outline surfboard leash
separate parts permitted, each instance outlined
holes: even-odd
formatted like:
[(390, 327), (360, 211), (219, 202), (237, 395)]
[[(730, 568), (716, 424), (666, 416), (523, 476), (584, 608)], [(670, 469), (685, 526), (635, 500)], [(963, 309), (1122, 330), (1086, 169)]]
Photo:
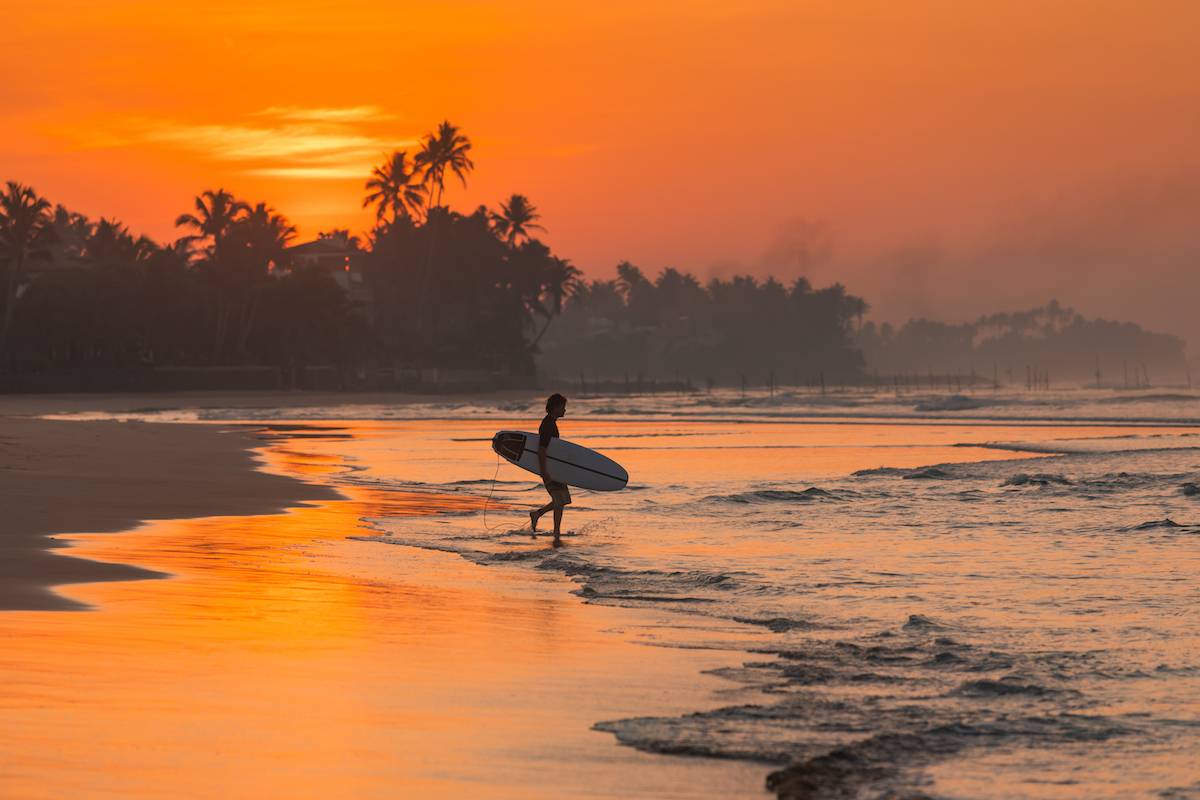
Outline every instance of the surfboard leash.
[(496, 468), (492, 479), (491, 486), (483, 511), (483, 525), (485, 529), (489, 534), (503, 527), (503, 525), (499, 525), (494, 528), (488, 526), (487, 519), (487, 515), (488, 507), (493, 496), (501, 461), (500, 455), (497, 452), (496, 459)]

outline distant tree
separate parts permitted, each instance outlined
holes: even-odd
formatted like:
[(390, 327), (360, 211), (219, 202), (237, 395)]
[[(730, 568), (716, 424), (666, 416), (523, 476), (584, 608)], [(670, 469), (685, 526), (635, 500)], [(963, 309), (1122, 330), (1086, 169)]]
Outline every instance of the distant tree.
[(423, 177), (428, 195), (428, 207), (440, 206), (444, 190), (445, 179), (447, 170), (457, 176), (465, 188), (467, 181), (467, 177), (474, 168), (474, 164), (469, 155), (472, 145), (470, 141), (459, 128), (448, 121), (443, 121), (434, 133), (427, 134), (422, 141), (420, 150), (414, 160), (416, 164), (423, 172)]
[(425, 333), (430, 279), (434, 264), (439, 227), (444, 227), (450, 219), (450, 214), (434, 214), (434, 208), (441, 208), (446, 172), (450, 171), (457, 176), (465, 188), (468, 174), (475, 168), (469, 154), (472, 146), (470, 140), (455, 126), (448, 121), (442, 121), (435, 133), (426, 134), (414, 162), (422, 169), (428, 198), (425, 223), (426, 233), (426, 258), (418, 298), (417, 316), (419, 333)]
[(222, 256), (211, 261), (210, 268), (222, 271), (221, 281), (226, 309), (225, 323), (235, 354), (245, 358), (246, 345), (258, 308), (263, 288), (274, 269), (286, 266), (287, 248), (296, 234), (296, 228), (284, 217), (264, 203), (258, 203), (230, 226), (226, 236), (227, 246)]
[(876, 329), (870, 322), (861, 328), (857, 338), (871, 366), (886, 373), (930, 372), (965, 375), (977, 370), (993, 379), (1022, 375), (1030, 368), (1056, 378), (1094, 381), (1098, 362), (1111, 374), (1122, 374), (1122, 383), (1129, 383), (1128, 370), (1133, 369), (1133, 385), (1138, 385), (1148, 367), (1161, 375), (1186, 375), (1185, 344), (1174, 336), (1147, 331), (1136, 325), (1097, 319), (1090, 320), (1052, 300), (1040, 308), (983, 315), (973, 322), (956, 324), (913, 318), (897, 329), (886, 323)]
[(761, 281), (749, 276), (713, 280), (703, 287), (693, 275), (667, 267), (652, 281), (635, 265), (622, 261), (613, 280), (582, 282), (574, 288), (558, 326), (540, 342), (541, 365), (551, 371), (576, 369), (584, 363), (595, 376), (614, 378), (634, 374), (701, 378), (738, 383), (743, 375), (765, 383), (773, 373), (778, 380), (816, 381), (822, 373), (829, 379), (850, 379), (860, 374), (863, 360), (851, 337), (853, 320), (864, 303), (838, 285), (815, 291), (807, 281), (799, 280), (789, 287), (771, 278)]
[(617, 265), (617, 285), (621, 292), (628, 310), (629, 321), (635, 325), (652, 325), (657, 319), (657, 306), (654, 294), (654, 286), (637, 266), (626, 260)]
[(399, 150), (392, 153), (388, 160), (373, 169), (372, 176), (364, 185), (368, 193), (363, 201), (363, 207), (375, 206), (377, 224), (389, 220), (394, 221), (401, 217), (410, 217), (418, 214), (424, 205), (427, 188), (420, 179), (420, 168), (414, 163), (409, 162), (407, 152)]
[[(153, 365), (256, 363), (303, 364), (307, 359), (340, 364), (370, 351), (375, 337), (351, 307), (343, 289), (323, 270), (302, 270), (303, 274), (271, 273), (271, 265), (287, 265), (287, 250), (296, 229), (264, 202), (251, 207), (218, 190), (200, 195), (195, 213), (180, 216), (192, 235), (165, 247), (132, 232), (118, 220), (103, 217), (95, 221), (61, 206), (54, 208), (16, 184), (0, 194), (0, 288), (11, 282), (20, 301), (4, 303), (9, 327), (3, 343), (11, 369), (32, 373), (85, 368), (86, 381), (111, 380), (122, 386), (122, 370)], [(32, 261), (47, 257), (48, 265), (29, 280)], [(190, 243), (203, 240), (205, 247), (193, 254)]]
[(145, 261), (158, 250), (157, 245), (145, 236), (134, 237), (125, 225), (115, 220), (111, 220), (102, 217), (90, 230), (84, 241), (79, 255), (80, 259), (92, 264), (136, 263)]
[(295, 382), (305, 366), (315, 363), (333, 364), (340, 367), (357, 354), (364, 352), (372, 343), (372, 334), (361, 317), (353, 313), (344, 294), (329, 274), (319, 270), (298, 270), (262, 286), (260, 311), (254, 321), (247, 345), (262, 363), (272, 363), (281, 367), (291, 383)]
[(536, 240), (528, 240), (515, 248), (507, 245), (508, 252), (504, 272), (507, 277), (507, 285), (514, 289), (520, 298), (527, 325), (531, 327), (537, 324), (536, 319), (540, 317), (542, 321), (528, 348), (531, 352), (536, 350), (538, 344), (552, 320), (562, 312), (566, 299), (579, 285), (580, 272), (567, 260), (554, 256), (545, 244)]
[(54, 231), (54, 240), (51, 247), (51, 261), (61, 264), (81, 256), (87, 240), (93, 233), (93, 225), (85, 215), (74, 212), (59, 204), (54, 207), (52, 227)]
[(554, 257), (548, 254), (543, 271), (543, 280), (542, 293), (544, 298), (539, 305), (539, 312), (544, 318), (543, 325), (530, 344), (531, 350), (536, 350), (552, 321), (562, 313), (567, 298), (579, 287), (581, 272), (565, 259)]
[(599, 321), (612, 322), (621, 317), (625, 309), (623, 296), (616, 280), (600, 280), (579, 281), (567, 297), (567, 310), (577, 309)]
[(220, 250), (226, 236), (234, 224), (250, 210), (247, 204), (236, 199), (223, 189), (205, 191), (194, 199), (196, 213), (187, 213), (179, 215), (175, 221), (175, 226), (191, 228), (195, 233), (181, 238), (184, 243), (192, 244), (198, 241), (209, 241), (214, 254)]
[(282, 266), (285, 260), (287, 248), (297, 233), (297, 229), (284, 217), (264, 203), (258, 203), (231, 227), (231, 232), (236, 235), (236, 239), (239, 245), (251, 253), (251, 257), (247, 260), (252, 266), (253, 271), (260, 275), (272, 266)]
[(546, 230), (536, 221), (541, 218), (535, 206), (523, 194), (512, 194), (508, 201), (500, 203), (500, 212), (491, 212), (493, 226), (511, 248), (520, 239), (528, 239), (532, 230)]
[[(376, 323), (383, 345), (395, 356), (415, 365), (473, 367), (526, 373), (533, 368), (533, 354), (539, 336), (562, 310), (576, 283), (578, 272), (567, 260), (556, 257), (543, 242), (528, 239), (511, 248), (499, 235), (486, 208), (465, 216), (440, 207), (433, 210), (434, 225), (380, 225), (374, 230), (363, 260), (369, 290), (374, 298)], [(430, 274), (427, 286), (421, 263), (431, 236), (438, 236), (437, 269)], [(428, 289), (424, 313), (414, 308), (414, 298)]]
[(6, 353), (16, 305), (25, 284), (27, 265), (31, 259), (46, 259), (50, 256), (48, 248), (54, 235), (50, 203), (28, 186), (10, 180), (0, 194), (0, 257), (8, 271), (3, 322), (0, 326), (0, 354)]

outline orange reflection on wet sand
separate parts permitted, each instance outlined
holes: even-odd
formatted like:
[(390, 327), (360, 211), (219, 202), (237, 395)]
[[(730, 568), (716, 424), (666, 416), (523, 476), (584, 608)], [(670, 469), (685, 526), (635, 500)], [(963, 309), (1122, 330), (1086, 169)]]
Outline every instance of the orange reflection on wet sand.
[[(450, 555), (343, 540), (364, 516), (414, 514), (479, 505), (479, 497), (360, 491), (350, 498), (270, 516), (215, 518), (155, 523), (125, 534), (79, 536), (72, 554), (151, 567), (172, 574), (171, 580), (70, 586), (63, 593), (95, 605), (92, 613), (11, 612), (0, 617), (3, 679), (0, 796), (25, 798), (114, 797), (557, 797), (585, 786), (597, 796), (620, 796), (633, 773), (644, 790), (738, 796), (761, 784), (761, 767), (688, 760), (683, 765), (623, 748), (589, 727), (598, 719), (646, 711), (645, 700), (674, 713), (703, 705), (718, 681), (697, 676), (700, 669), (736, 662), (736, 654), (669, 651), (633, 645), (630, 632), (652, 622), (647, 614), (581, 606), (563, 578), (524, 578), (474, 567)], [(320, 471), (321, 458), (277, 452), (274, 467)]]
[[(600, 719), (679, 713), (753, 700), (701, 671), (744, 661), (739, 651), (645, 647), (634, 642), (657, 643), (664, 612), (582, 605), (561, 576), (470, 565), (454, 555), (348, 540), (367, 517), (414, 516), (432, 524), (434, 512), (476, 510), (484, 500), (480, 491), (386, 490), (363, 485), (344, 489), (348, 497), (275, 515), (158, 522), (124, 534), (76, 536), (72, 554), (170, 572), (171, 580), (66, 586), (62, 593), (94, 605), (92, 613), (10, 612), (0, 616), (0, 672), (7, 687), (0, 701), (0, 797), (478, 797), (759, 796), (764, 766), (644, 755), (589, 729)], [(1120, 434), (1122, 427), (1043, 428), (1030, 426), (787, 425), (597, 421), (564, 420), (565, 436), (608, 449), (629, 467), (635, 482), (696, 484), (735, 471), (750, 480), (833, 474), (874, 467), (1013, 457), (1004, 451), (957, 445)], [(319, 480), (358, 462), (389, 478), (440, 483), (490, 477), (495, 467), (486, 439), (499, 427), (529, 427), (529, 420), (457, 421), (452, 440), (443, 421), (402, 421), (321, 425), (340, 438), (273, 439), (264, 450), (270, 469)], [(687, 639), (675, 618), (669, 640)], [(744, 642), (759, 633), (740, 629), (729, 633)], [(501, 478), (532, 478), (505, 466)], [(640, 435), (665, 432), (683, 436), (648, 440)], [(793, 542), (793, 558), (809, 556)]]

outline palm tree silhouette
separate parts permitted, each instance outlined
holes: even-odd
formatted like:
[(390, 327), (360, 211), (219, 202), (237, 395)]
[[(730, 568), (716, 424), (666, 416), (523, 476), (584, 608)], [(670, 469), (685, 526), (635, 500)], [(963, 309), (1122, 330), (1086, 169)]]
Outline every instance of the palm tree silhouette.
[(52, 261), (65, 263), (73, 259), (78, 259), (81, 255), (87, 239), (93, 235), (93, 225), (85, 215), (70, 210), (60, 204), (54, 207), (52, 224), (55, 234), (51, 257)]
[(83, 244), (81, 259), (93, 264), (141, 263), (150, 258), (158, 249), (154, 242), (145, 236), (134, 237), (123, 223), (102, 217), (91, 229)]
[(364, 184), (369, 193), (363, 200), (362, 208), (376, 204), (376, 222), (383, 222), (390, 212), (392, 222), (403, 216), (413, 217), (424, 206), (426, 188), (419, 179), (420, 167), (415, 163), (409, 164), (407, 151), (394, 151), (382, 165), (373, 168), (372, 177)]
[(205, 191), (194, 199), (196, 214), (189, 213), (178, 216), (175, 221), (175, 227), (190, 227), (196, 232), (179, 240), (189, 244), (207, 239), (212, 241), (211, 255), (216, 255), (233, 225), (251, 209), (247, 204), (237, 200), (228, 192), (223, 189)]
[(469, 155), (472, 145), (469, 139), (461, 133), (460, 129), (448, 121), (443, 121), (438, 127), (437, 131), (426, 135), (421, 144), (421, 148), (414, 160), (417, 167), (424, 171), (423, 179), (428, 188), (428, 207), (440, 206), (444, 190), (445, 177), (448, 170), (458, 177), (465, 188), (467, 181), (467, 175), (474, 169), (474, 164)]
[(6, 351), (16, 303), (23, 291), (26, 265), (31, 258), (49, 258), (48, 247), (54, 237), (51, 204), (28, 186), (10, 180), (0, 195), (0, 261), (8, 266), (8, 283), (3, 321), (0, 331), (0, 354)]
[(554, 318), (562, 312), (565, 299), (581, 287), (581, 271), (572, 265), (568, 260), (550, 255), (548, 251), (542, 278), (544, 294), (549, 304), (539, 302), (545, 321), (542, 327), (530, 344), (530, 350), (535, 350)]
[(269, 282), (272, 269), (286, 264), (287, 248), (298, 231), (287, 219), (265, 203), (259, 202), (232, 225), (227, 235), (235, 250), (233, 261), (239, 274), (235, 276), (235, 293), (227, 313), (237, 315), (232, 321), (235, 326), (233, 330), (235, 354), (244, 355), (249, 337), (254, 327), (265, 285)]
[(492, 212), (491, 217), (494, 229), (502, 236), (510, 247), (514, 246), (518, 239), (529, 239), (531, 230), (546, 230), (536, 221), (541, 219), (536, 207), (523, 194), (513, 194), (507, 201), (500, 204), (500, 212)]
[(297, 229), (287, 219), (265, 204), (260, 202), (247, 212), (236, 224), (240, 239), (244, 246), (252, 250), (254, 257), (252, 262), (257, 277), (271, 265), (282, 265), (285, 259), (288, 246), (297, 233)]
[(427, 187), (426, 234), (428, 241), (425, 267), (422, 274), (417, 313), (418, 330), (425, 332), (425, 313), (430, 278), (433, 266), (437, 232), (440, 225), (438, 216), (432, 213), (435, 206), (440, 208), (444, 189), (445, 174), (448, 170), (457, 176), (465, 188), (467, 176), (475, 166), (468, 154), (472, 146), (470, 140), (455, 126), (448, 121), (442, 121), (435, 133), (427, 134), (422, 141), (421, 148), (414, 160), (415, 164), (424, 171), (423, 179)]

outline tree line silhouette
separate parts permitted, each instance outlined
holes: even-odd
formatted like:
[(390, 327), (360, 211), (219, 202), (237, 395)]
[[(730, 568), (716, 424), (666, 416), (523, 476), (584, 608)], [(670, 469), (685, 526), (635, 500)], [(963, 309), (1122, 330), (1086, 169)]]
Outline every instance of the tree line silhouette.
[[(611, 379), (636, 375), (735, 384), (749, 376), (756, 382), (850, 381), (864, 377), (869, 365), (887, 370), (925, 369), (931, 357), (986, 361), (995, 348), (1075, 341), (1072, 359), (1089, 336), (1101, 335), (1132, 351), (1176, 346), (1132, 326), (1088, 322), (1053, 305), (1040, 314), (1041, 327), (1017, 317), (990, 317), (966, 327), (915, 320), (899, 330), (862, 322), (869, 305), (839, 284), (817, 290), (802, 278), (789, 285), (745, 276), (703, 283), (690, 274), (667, 268), (652, 278), (626, 261), (611, 279), (584, 280), (574, 266), (537, 238), (541, 215), (527, 197), (515, 193), (495, 207), (460, 213), (445, 205), (451, 182), (465, 187), (475, 167), (470, 138), (445, 121), (412, 151), (388, 154), (366, 180), (363, 207), (374, 210), (374, 224), (361, 240), (344, 230), (319, 234), (346, 252), (345, 264), (309, 264), (295, 256), (296, 227), (267, 203), (248, 203), (221, 189), (203, 191), (174, 222), (181, 236), (168, 244), (135, 234), (119, 221), (103, 217), (95, 220), (44, 199), (28, 186), (9, 181), (0, 193), (0, 373), (26, 375), (91, 370), (149, 370), (166, 367), (270, 366), (294, 377), (306, 366), (325, 365), (362, 372), (377, 366), (471, 370), (490, 375), (529, 376), (536, 372), (572, 379), (580, 373)], [(362, 290), (350, 291), (341, 270), (353, 270)], [(1002, 328), (1005, 334), (981, 344), (980, 331)]]
[(466, 215), (444, 206), (449, 177), (465, 184), (473, 169), (470, 140), (448, 121), (423, 138), (416, 153), (394, 152), (369, 176), (363, 206), (375, 208), (375, 224), (364, 242), (342, 230), (320, 234), (346, 245), (346, 264), (365, 276), (366, 294), (352, 298), (327, 267), (305, 266), (291, 257), (297, 229), (267, 203), (248, 203), (221, 189), (203, 191), (175, 222), (182, 235), (171, 243), (158, 243), (107, 217), (94, 220), (39, 196), (31, 187), (9, 181), (0, 194), (0, 283), (4, 288), (0, 335), (0, 370), (11, 373), (174, 366), (267, 365), (290, 369), (312, 364), (435, 366), (531, 373), (537, 337), (559, 310), (579, 272), (531, 235), (540, 228), (536, 207), (517, 193), (493, 210), (482, 207)]
[(1172, 335), (1146, 331), (1136, 324), (1089, 318), (1052, 300), (1046, 305), (1025, 311), (984, 315), (969, 323), (953, 324), (914, 318), (898, 328), (889, 324), (866, 323), (855, 338), (870, 365), (886, 375), (919, 375), (931, 371), (941, 375), (974, 375), (981, 380), (1016, 384), (1029, 381), (1028, 373), (1054, 379), (1133, 387), (1151, 383), (1150, 375), (1173, 380), (1188, 374), (1184, 341)]
[(3, 325), (0, 329), (0, 363), (9, 372), (26, 373), (60, 369), (253, 363), (282, 365), (300, 358), (338, 361), (357, 349), (367, 330), (330, 276), (311, 271), (284, 272), (285, 253), (296, 229), (266, 204), (248, 205), (222, 190), (208, 191), (196, 198), (194, 211), (179, 216), (176, 223), (188, 233), (169, 245), (132, 234), (121, 222), (105, 218), (94, 220), (37, 196), (30, 188), (9, 181), (0, 197), (0, 249), (6, 290)]
[(625, 261), (617, 266), (615, 279), (580, 282), (573, 290), (558, 321), (544, 343), (541, 363), (548, 372), (569, 379), (581, 373), (611, 379), (643, 376), (684, 382), (736, 385), (742, 381), (804, 383), (825, 379), (843, 381), (859, 379), (864, 369), (863, 357), (853, 340), (854, 328), (869, 308), (864, 299), (847, 293), (840, 284), (816, 290), (803, 277), (787, 287), (772, 277), (762, 281), (747, 275), (702, 284), (694, 275), (667, 268), (651, 281), (638, 267)]

